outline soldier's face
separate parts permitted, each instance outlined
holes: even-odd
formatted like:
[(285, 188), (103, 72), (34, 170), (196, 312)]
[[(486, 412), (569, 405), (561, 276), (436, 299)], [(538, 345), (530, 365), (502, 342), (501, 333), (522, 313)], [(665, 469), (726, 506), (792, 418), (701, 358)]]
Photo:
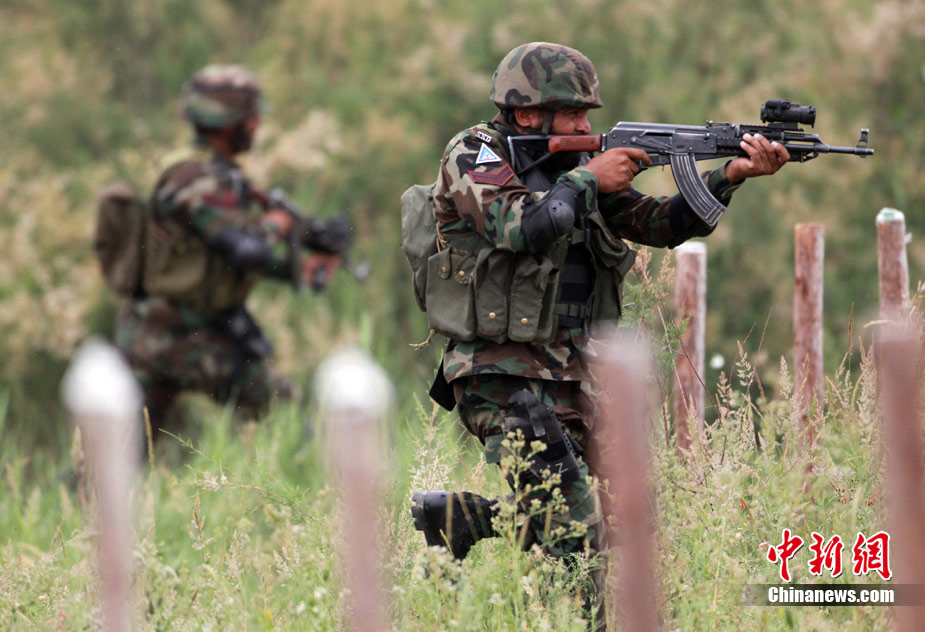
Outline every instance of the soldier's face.
[(565, 109), (563, 110), (557, 110), (551, 126), (551, 133), (555, 135), (586, 135), (590, 133), (591, 127), (587, 117), (587, 110), (583, 109)]
[[(585, 135), (590, 133), (591, 127), (587, 117), (587, 110), (578, 108), (556, 110), (551, 127), (550, 133), (554, 135)], [(543, 125), (547, 111), (535, 109), (519, 109), (515, 111), (517, 123), (522, 127), (528, 129), (540, 129)]]
[(257, 130), (260, 124), (261, 120), (259, 115), (253, 115), (244, 121), (244, 129), (247, 139), (247, 145), (245, 149), (250, 149), (253, 145)]
[(229, 138), (229, 144), (232, 152), (236, 154), (250, 150), (252, 148), (257, 129), (260, 123), (260, 119), (259, 115), (253, 115), (231, 130)]

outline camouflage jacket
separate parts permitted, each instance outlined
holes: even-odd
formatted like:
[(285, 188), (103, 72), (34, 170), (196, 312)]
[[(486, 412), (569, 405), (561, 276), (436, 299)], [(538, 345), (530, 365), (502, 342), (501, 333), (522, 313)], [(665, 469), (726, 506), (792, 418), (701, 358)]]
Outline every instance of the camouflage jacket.
[[(473, 127), (456, 135), (446, 147), (434, 193), (435, 215), (438, 229), (442, 235), (480, 235), (498, 248), (520, 251), (527, 250), (520, 222), (526, 206), (545, 195), (545, 191), (533, 192), (513, 173), (503, 136), (512, 131), (498, 117), (490, 123)], [(547, 179), (554, 183), (569, 180), (582, 187), (587, 208), (597, 206), (613, 236), (653, 247), (673, 247), (692, 237), (708, 235), (712, 230), (695, 215), (681, 195), (652, 197), (632, 189), (599, 195), (597, 179), (589, 169), (579, 166), (572, 169), (546, 172)], [(509, 342), (499, 344), (480, 339), (470, 342), (450, 341), (442, 363), (447, 382), (469, 374), (508, 374), (538, 379), (564, 381), (588, 379), (588, 366), (582, 355), (588, 335), (580, 329), (560, 328), (551, 342), (544, 344)], [(726, 180), (724, 166), (701, 175), (711, 192), (726, 205), (737, 186)]]
[(261, 210), (255, 202), (250, 183), (237, 165), (205, 152), (186, 152), (180, 156), (175, 156), (159, 179), (152, 194), (146, 235), (147, 241), (144, 288), (149, 295), (165, 297), (207, 316), (230, 306), (243, 303), (260, 273), (284, 276), (288, 273), (286, 253), (274, 251), (273, 260), (267, 270), (247, 271), (232, 267), (210, 244), (216, 233), (229, 228), (257, 235), (273, 244), (280, 240), (260, 223)]

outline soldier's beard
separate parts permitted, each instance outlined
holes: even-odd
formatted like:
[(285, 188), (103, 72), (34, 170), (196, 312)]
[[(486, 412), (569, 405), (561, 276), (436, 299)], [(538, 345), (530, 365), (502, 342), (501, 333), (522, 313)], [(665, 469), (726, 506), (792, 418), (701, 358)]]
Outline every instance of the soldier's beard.
[(229, 144), (232, 152), (236, 154), (250, 150), (253, 145), (254, 137), (255, 133), (247, 131), (243, 123), (235, 126), (233, 129), (229, 139)]
[(547, 162), (549, 169), (557, 172), (562, 171), (570, 171), (581, 164), (582, 152), (571, 152), (558, 152), (551, 155)]

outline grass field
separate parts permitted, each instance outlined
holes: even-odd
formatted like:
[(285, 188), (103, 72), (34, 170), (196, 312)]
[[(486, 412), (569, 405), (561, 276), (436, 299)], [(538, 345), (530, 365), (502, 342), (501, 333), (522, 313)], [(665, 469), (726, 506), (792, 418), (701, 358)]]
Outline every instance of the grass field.
[[(869, 534), (885, 527), (874, 374), (864, 355), (853, 374), (844, 369), (828, 380), (828, 408), (816, 452), (807, 456), (795, 420), (788, 367), (782, 362), (778, 377), (780, 399), (764, 402), (748, 357), (741, 356), (715, 396), (722, 418), (695, 449), (689, 466), (681, 463), (667, 443), (661, 420), (652, 420), (652, 442), (658, 513), (657, 554), (663, 628), (671, 630), (875, 630), (889, 627), (888, 608), (744, 607), (742, 595), (746, 583), (777, 583), (777, 567), (765, 560), (768, 544), (777, 544), (785, 527), (809, 541), (810, 531), (851, 541), (858, 530)], [(240, 423), (205, 402), (192, 401), (186, 407), (192, 441), (179, 435), (161, 437), (155, 459), (136, 484), (135, 615), (138, 629), (341, 630), (346, 625), (345, 600), (338, 551), (344, 535), (337, 487), (330, 484), (322, 439), (307, 434), (302, 414), (293, 407), (279, 407), (259, 425)], [(412, 525), (408, 504), (412, 489), (467, 489), (500, 496), (508, 490), (497, 470), (484, 465), (476, 442), (461, 432), (455, 417), (414, 399), (399, 402), (392, 413), (388, 465), (376, 527), (380, 544), (379, 568), (396, 630), (584, 630), (577, 586), (583, 577), (533, 551), (520, 552), (513, 537), (483, 541), (461, 566), (437, 550), (427, 550)], [(0, 628), (13, 630), (94, 629), (99, 616), (88, 501), (81, 486), (66, 476), (69, 463), (33, 463), (27, 455), (3, 454), (0, 502), (0, 542), (4, 543), (0, 573)], [(790, 561), (795, 582), (809, 582), (807, 548)], [(833, 582), (870, 582), (847, 572)], [(620, 545), (613, 549), (612, 568), (620, 569)]]

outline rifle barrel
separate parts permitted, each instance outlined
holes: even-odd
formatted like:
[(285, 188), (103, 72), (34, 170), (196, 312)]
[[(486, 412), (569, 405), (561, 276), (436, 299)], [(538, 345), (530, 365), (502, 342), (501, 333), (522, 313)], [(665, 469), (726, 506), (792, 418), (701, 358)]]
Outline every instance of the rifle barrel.
[(829, 153), (857, 155), (864, 157), (875, 153), (874, 149), (866, 147), (850, 147), (830, 146), (824, 143), (804, 144), (784, 143), (783, 146), (790, 152), (804, 153), (808, 152)]

